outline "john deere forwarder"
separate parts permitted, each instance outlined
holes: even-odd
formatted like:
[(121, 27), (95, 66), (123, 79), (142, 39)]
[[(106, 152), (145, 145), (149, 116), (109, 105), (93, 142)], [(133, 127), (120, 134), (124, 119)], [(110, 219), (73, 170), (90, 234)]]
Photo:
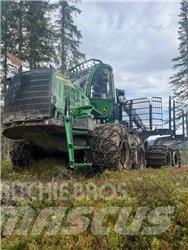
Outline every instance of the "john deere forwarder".
[[(8, 90), (5, 99), (5, 103), (3, 119), (4, 130), (3, 133), (5, 137), (15, 140), (11, 152), (13, 167), (25, 167), (34, 159), (39, 157), (44, 153), (50, 154), (67, 152), (69, 161), (70, 168), (88, 168), (92, 166), (96, 168), (130, 169), (135, 168), (142, 168), (147, 165), (156, 166), (166, 165), (179, 166), (180, 162), (179, 152), (165, 146), (163, 148), (157, 147), (152, 151), (152, 147), (148, 149), (145, 141), (146, 137), (141, 136), (148, 129), (135, 111), (130, 109), (130, 104), (125, 100), (123, 91), (115, 89), (114, 85), (112, 67), (98, 60), (92, 59), (78, 65), (70, 70), (68, 78), (64, 76), (52, 69), (36, 69), (26, 72), (19, 73), (14, 77), (9, 80)], [(138, 129), (134, 130), (127, 121), (123, 119), (123, 113), (127, 114)]]

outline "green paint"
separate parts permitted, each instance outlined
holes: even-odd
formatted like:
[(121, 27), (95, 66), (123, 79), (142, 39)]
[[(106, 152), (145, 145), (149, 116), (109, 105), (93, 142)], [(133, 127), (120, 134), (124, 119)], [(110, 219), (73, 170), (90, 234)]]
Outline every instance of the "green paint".
[[(116, 98), (113, 79), (112, 67), (97, 60), (90, 60), (91, 66), (87, 66), (88, 61), (85, 62), (78, 66), (78, 71), (76, 68), (75, 74), (70, 72), (70, 77), (68, 78), (52, 69), (36, 69), (27, 73), (23, 72), (23, 76), (28, 74), (31, 79), (24, 87), (29, 88), (33, 88), (37, 87), (37, 91), (36, 98), (33, 90), (32, 97), (36, 105), (40, 105), (39, 113), (36, 109), (36, 117), (37, 121), (33, 126), (37, 130), (29, 128), (23, 124), (23, 129), (19, 130), (19, 126), (9, 129), (7, 129), (9, 138), (16, 138), (31, 139), (34, 143), (47, 151), (48, 149), (54, 151), (65, 151), (67, 147), (69, 158), (69, 164), (72, 168), (80, 166), (88, 167), (92, 164), (88, 163), (75, 163), (75, 150), (86, 150), (88, 149), (87, 145), (83, 147), (82, 145), (74, 145), (74, 138), (77, 132), (87, 132), (87, 127), (80, 122), (80, 126), (73, 128), (74, 120), (75, 118), (77, 125), (83, 117), (87, 122), (87, 118), (95, 120), (100, 120), (103, 122), (113, 122), (113, 117), (112, 115)], [(46, 130), (39, 126), (39, 120), (42, 125), (45, 123)], [(15, 118), (19, 112), (14, 111), (13, 114)], [(20, 91), (22, 91), (22, 85), (20, 85)], [(33, 115), (31, 114), (31, 118), (33, 123)], [(23, 100), (18, 97), (18, 101)], [(43, 116), (43, 106), (45, 111)], [(27, 117), (27, 122), (31, 121)], [(41, 147), (41, 137), (43, 142)], [(32, 106), (32, 102), (28, 105)], [(30, 93), (28, 89), (28, 96)], [(58, 141), (58, 143), (53, 143)]]
[(114, 104), (113, 100), (107, 100), (95, 99), (91, 99), (91, 103), (95, 108), (95, 109), (99, 111), (101, 113), (98, 115), (96, 115), (96, 118), (101, 119), (108, 119), (110, 115), (111, 115), (113, 110)]
[(68, 116), (66, 116), (65, 121), (65, 129), (66, 133), (67, 147), (69, 159), (69, 164), (70, 168), (74, 168), (75, 159), (74, 158), (74, 147), (73, 140), (72, 123), (72, 118)]
[(88, 166), (92, 164), (83, 163), (79, 164), (75, 163), (75, 157), (74, 150), (81, 150), (84, 148), (81, 146), (75, 146), (73, 141), (73, 130), (72, 126), (74, 118), (89, 117), (95, 119), (99, 119), (108, 121), (113, 122), (111, 117), (116, 99), (114, 84), (113, 79), (112, 67), (106, 64), (101, 63), (96, 65), (88, 72), (84, 81), (82, 80), (83, 75), (79, 78), (73, 79), (69, 79), (60, 74), (61, 73), (54, 72), (53, 76), (52, 87), (52, 91), (54, 103), (55, 111), (55, 117), (63, 116), (66, 135), (67, 146), (69, 158), (69, 164), (71, 168), (82, 166)]

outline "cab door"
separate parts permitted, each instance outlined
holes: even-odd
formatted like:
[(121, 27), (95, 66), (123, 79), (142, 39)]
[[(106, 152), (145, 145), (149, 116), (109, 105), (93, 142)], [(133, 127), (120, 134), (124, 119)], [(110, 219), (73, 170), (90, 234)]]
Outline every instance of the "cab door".
[(95, 69), (90, 80), (90, 101), (91, 103), (95, 108), (97, 110), (102, 114), (97, 116), (96, 118), (101, 119), (106, 119), (110, 117), (111, 117), (112, 113), (113, 113), (115, 100), (115, 95), (113, 79), (112, 68), (108, 65), (103, 65), (98, 65)]

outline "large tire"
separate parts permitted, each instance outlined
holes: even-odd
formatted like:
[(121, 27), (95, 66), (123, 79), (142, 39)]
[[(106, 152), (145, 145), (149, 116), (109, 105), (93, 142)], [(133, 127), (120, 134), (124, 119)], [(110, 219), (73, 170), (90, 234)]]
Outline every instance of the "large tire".
[(179, 150), (174, 149), (170, 147), (163, 145), (152, 145), (154, 146), (150, 146), (147, 151), (147, 160), (148, 166), (153, 167), (162, 167), (162, 166), (177, 167), (175, 168), (181, 167), (181, 159)]
[(136, 134), (129, 134), (128, 137), (128, 141), (129, 147), (131, 150), (131, 155), (129, 163), (129, 168), (132, 169), (142, 169), (146, 167), (146, 163), (145, 154), (144, 144), (140, 136)]
[(145, 152), (143, 147), (140, 147), (137, 152), (138, 152), (138, 160), (136, 164), (136, 168), (138, 169), (142, 169), (146, 168), (146, 164), (147, 166), (145, 156)]
[(116, 169), (129, 168), (130, 153), (130, 149), (128, 144), (127, 135), (128, 134), (126, 129), (123, 125), (117, 124), (103, 124), (105, 125), (101, 125), (95, 129), (91, 136), (90, 141), (90, 147), (91, 149), (89, 153), (89, 159), (93, 164), (93, 165), (102, 169)]
[(159, 168), (161, 168), (163, 166), (167, 166), (171, 165), (171, 161), (172, 161), (170, 152), (169, 151), (167, 146), (163, 145), (152, 145), (154, 146), (150, 146), (147, 150), (147, 161), (148, 167)]
[(173, 153), (173, 157), (172, 166), (176, 168), (180, 168), (181, 166), (181, 158), (180, 151), (178, 150), (173, 150), (172, 155)]
[(25, 168), (32, 163), (33, 159), (34, 148), (32, 144), (30, 142), (26, 141), (17, 141), (19, 142), (14, 142), (14, 144), (12, 146), (10, 153), (11, 157), (12, 165), (14, 169), (23, 169)]

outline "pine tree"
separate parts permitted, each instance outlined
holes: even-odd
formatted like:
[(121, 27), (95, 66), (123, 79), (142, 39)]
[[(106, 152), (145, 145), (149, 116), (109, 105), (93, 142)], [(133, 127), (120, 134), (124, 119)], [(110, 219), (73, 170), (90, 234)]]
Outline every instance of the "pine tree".
[(55, 24), (56, 43), (57, 55), (57, 64), (60, 66), (62, 73), (66, 73), (67, 69), (73, 66), (78, 63), (82, 59), (84, 59), (84, 54), (80, 52), (79, 48), (80, 44), (80, 40), (82, 37), (81, 33), (78, 29), (76, 25), (74, 24), (74, 20), (73, 18), (75, 14), (80, 14), (80, 10), (76, 7), (74, 5), (70, 5), (67, 1), (59, 1), (59, 2), (56, 6), (56, 11), (58, 11), (58, 15)]
[(171, 84), (173, 89), (175, 98), (181, 107), (185, 109), (185, 112), (188, 112), (188, 60), (188, 4), (186, 1), (182, 1), (181, 4), (181, 11), (179, 15), (180, 19), (179, 24), (178, 38), (179, 42), (179, 46), (178, 50), (179, 54), (177, 57), (172, 60), (174, 64), (173, 68), (175, 71), (174, 75), (171, 78), (170, 84)]

